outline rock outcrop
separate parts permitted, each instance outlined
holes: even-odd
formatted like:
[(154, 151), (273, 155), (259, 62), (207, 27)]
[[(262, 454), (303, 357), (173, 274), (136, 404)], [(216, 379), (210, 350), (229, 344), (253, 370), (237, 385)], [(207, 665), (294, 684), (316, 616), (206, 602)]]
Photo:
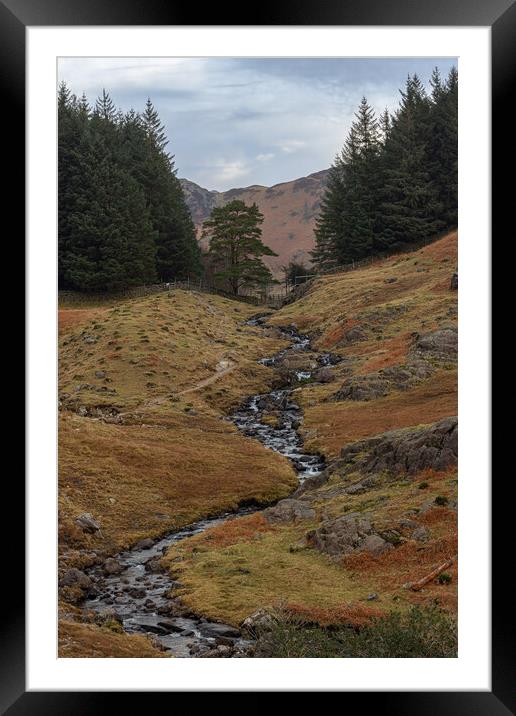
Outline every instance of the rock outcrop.
[(341, 455), (322, 472), (307, 479), (296, 491), (293, 497), (297, 498), (326, 484), (332, 476), (337, 475), (344, 480), (356, 474), (361, 477), (344, 488), (335, 488), (341, 494), (360, 494), (375, 486), (375, 476), (383, 473), (393, 476), (403, 474), (412, 475), (424, 469), (443, 470), (458, 463), (458, 417), (449, 417), (429, 425), (390, 431), (350, 444), (341, 450)]
[(315, 510), (311, 508), (309, 504), (301, 500), (288, 498), (280, 501), (273, 507), (264, 510), (263, 514), (270, 523), (275, 523), (296, 522), (315, 518)]
[(458, 330), (456, 325), (449, 325), (441, 328), (435, 331), (419, 335), (417, 335), (415, 349), (416, 353), (440, 362), (451, 362), (456, 361), (458, 350)]
[(428, 361), (415, 359), (406, 364), (389, 367), (379, 371), (364, 375), (354, 376), (346, 379), (339, 390), (330, 398), (335, 401), (349, 400), (358, 401), (364, 401), (373, 400), (387, 395), (394, 390), (405, 390), (419, 383), (429, 377), (436, 370)]
[(443, 470), (452, 465), (457, 464), (458, 450), (458, 422), (456, 417), (449, 417), (430, 425), (414, 428), (406, 428), (387, 432), (352, 444), (342, 449), (340, 458), (333, 467), (339, 467), (339, 472), (349, 474), (356, 472), (365, 475), (383, 472), (398, 474), (402, 473), (413, 474), (425, 469)]
[(332, 520), (325, 520), (321, 527), (307, 533), (306, 540), (308, 544), (323, 552), (335, 556), (349, 554), (358, 551), (366, 551), (376, 556), (393, 549), (392, 544), (374, 531), (369, 515), (358, 513), (352, 513)]

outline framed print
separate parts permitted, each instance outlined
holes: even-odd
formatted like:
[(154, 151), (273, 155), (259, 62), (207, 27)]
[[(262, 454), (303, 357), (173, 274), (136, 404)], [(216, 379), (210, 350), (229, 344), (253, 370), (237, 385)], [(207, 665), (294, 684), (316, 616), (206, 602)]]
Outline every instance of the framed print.
[[(510, 203), (501, 175), (509, 154), (490, 139), (511, 136), (506, 103), (514, 67), (514, 4), (507, 1), (480, 7), (465, 0), (445, 9), (404, 2), (267, 8), (237, 23), (208, 9), (201, 25), (186, 11), (158, 4), (3, 1), (1, 11), (7, 106), (26, 113), (13, 127), (12, 146), (27, 146), (25, 178), (19, 154), (10, 165), (9, 200), (25, 203), (27, 240), (27, 453), (26, 508), (26, 606), (10, 612), (3, 643), (2, 707), (8, 714), (102, 712), (102, 692), (321, 692), (342, 691), (396, 713), (511, 713), (514, 706), (503, 595), (491, 591), (491, 569), (502, 571), (507, 518), (490, 516), (505, 509), (491, 483), (490, 311), (491, 210), (499, 222)], [(18, 550), (8, 558), (18, 585), (25, 580)]]

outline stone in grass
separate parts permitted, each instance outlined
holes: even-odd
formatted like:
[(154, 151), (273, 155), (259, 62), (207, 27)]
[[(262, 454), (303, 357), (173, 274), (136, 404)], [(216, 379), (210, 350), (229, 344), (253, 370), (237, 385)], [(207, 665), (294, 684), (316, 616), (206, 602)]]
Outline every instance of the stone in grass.
[(244, 619), (241, 624), (241, 628), (244, 633), (250, 634), (254, 634), (258, 631), (263, 632), (272, 630), (275, 620), (272, 614), (265, 609), (259, 609)]
[(411, 536), (414, 540), (421, 542), (427, 542), (430, 538), (430, 532), (425, 526), (421, 526), (414, 530)]
[(92, 534), (100, 530), (100, 525), (93, 517), (90, 513), (83, 513), (76, 518), (75, 522), (84, 532)]
[(270, 523), (296, 522), (302, 520), (307, 520), (315, 518), (315, 511), (308, 505), (300, 500), (288, 498), (279, 502), (273, 507), (266, 509), (263, 514)]

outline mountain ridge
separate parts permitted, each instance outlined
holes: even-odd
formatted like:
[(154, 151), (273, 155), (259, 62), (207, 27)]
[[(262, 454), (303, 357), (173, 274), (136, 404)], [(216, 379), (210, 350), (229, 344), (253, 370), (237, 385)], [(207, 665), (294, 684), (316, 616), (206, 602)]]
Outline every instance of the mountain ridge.
[(192, 181), (184, 178), (179, 179), (200, 240), (203, 222), (209, 217), (213, 208), (220, 207), (237, 198), (248, 204), (255, 202), (264, 216), (262, 228), (262, 240), (277, 253), (278, 257), (266, 257), (265, 261), (277, 278), (281, 275), (281, 267), (294, 260), (310, 264), (310, 252), (314, 246), (314, 228), (329, 169), (324, 169), (306, 176), (268, 186), (254, 184), (246, 187), (236, 187), (223, 192), (215, 190), (208, 190)]

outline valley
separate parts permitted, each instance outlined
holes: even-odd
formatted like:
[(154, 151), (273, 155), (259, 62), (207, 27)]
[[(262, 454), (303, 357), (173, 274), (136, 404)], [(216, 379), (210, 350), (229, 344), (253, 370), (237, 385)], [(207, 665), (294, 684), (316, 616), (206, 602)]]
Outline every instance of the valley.
[[(420, 250), (385, 259), (353, 271), (322, 276), (300, 288), (297, 299), (277, 311), (265, 310), (258, 316), (254, 306), (194, 291), (176, 290), (144, 298), (77, 308), (60, 307), (59, 567), (60, 585), (60, 656), (177, 656), (227, 657), (285, 655), (263, 652), (263, 634), (271, 631), (270, 623), (285, 618), (300, 628), (361, 627), (392, 613), (408, 614), (413, 607), (438, 607), (452, 618), (457, 607), (457, 293), (449, 287), (457, 263), (457, 233), (453, 232)], [(422, 589), (410, 586), (446, 564)]]

